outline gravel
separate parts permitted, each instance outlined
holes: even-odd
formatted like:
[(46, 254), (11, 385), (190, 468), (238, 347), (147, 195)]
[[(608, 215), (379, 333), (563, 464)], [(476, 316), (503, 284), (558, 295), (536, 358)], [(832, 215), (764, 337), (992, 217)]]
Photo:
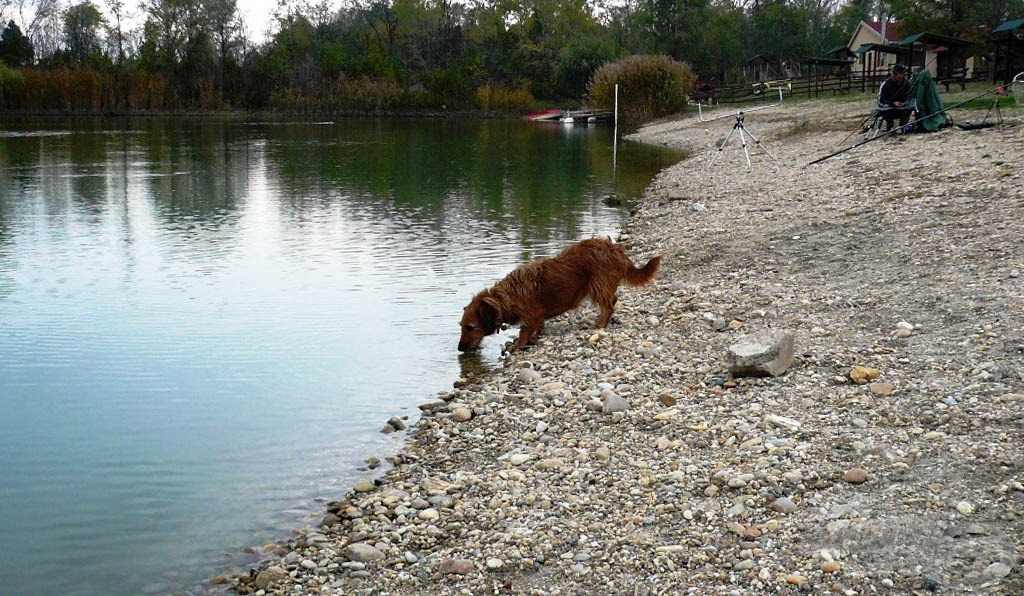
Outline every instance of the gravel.
[[(750, 169), (736, 136), (718, 153), (714, 145), (731, 130), (731, 117), (703, 124), (692, 115), (644, 128), (637, 140), (689, 149), (693, 156), (658, 175), (620, 240), (630, 244), (635, 262), (663, 254), (662, 273), (648, 288), (620, 288), (617, 314), (607, 330), (590, 330), (595, 311), (589, 306), (549, 322), (537, 345), (507, 357), (502, 370), (465, 378), (424, 408), (406, 446), (382, 477), (328, 504), (321, 526), (300, 530), (292, 542), (263, 549), (269, 558), (231, 580), (237, 593), (294, 594), (836, 594), (1024, 593), (1024, 189), (1024, 136), (1019, 109), (1007, 109), (1003, 128), (886, 137), (810, 167), (808, 162), (837, 150), (866, 112), (869, 99), (793, 103), (747, 114), (745, 124), (772, 156), (750, 143)], [(793, 362), (778, 376), (732, 376), (726, 362), (726, 350), (743, 336), (784, 329), (794, 337)], [(980, 120), (984, 112), (953, 117)]]

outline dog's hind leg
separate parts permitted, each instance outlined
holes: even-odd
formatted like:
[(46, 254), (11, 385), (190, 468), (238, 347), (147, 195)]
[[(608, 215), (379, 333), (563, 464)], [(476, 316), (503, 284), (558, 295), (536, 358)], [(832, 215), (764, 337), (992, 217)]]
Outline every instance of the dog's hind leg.
[(613, 315), (615, 305), (617, 301), (617, 296), (613, 293), (611, 297), (599, 295), (593, 297), (593, 300), (600, 310), (600, 314), (594, 328), (600, 329), (605, 328), (609, 323)]
[(617, 286), (623, 274), (609, 270), (601, 272), (591, 279), (588, 290), (590, 300), (599, 308), (600, 313), (594, 328), (600, 329), (606, 327), (612, 318), (617, 301)]

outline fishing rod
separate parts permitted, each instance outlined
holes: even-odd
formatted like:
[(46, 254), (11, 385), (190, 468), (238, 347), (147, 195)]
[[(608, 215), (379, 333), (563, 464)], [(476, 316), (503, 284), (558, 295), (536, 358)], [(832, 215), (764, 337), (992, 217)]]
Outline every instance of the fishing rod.
[[(868, 143), (896, 134), (904, 128), (901, 126), (892, 129), (883, 134), (857, 143), (810, 162), (806, 165), (814, 165), (822, 162)], [(926, 116), (920, 117), (913, 121), (908, 123), (906, 126), (914, 125), (927, 119), (938, 115), (994, 93), (1000, 95), (1003, 91), (1003, 87), (999, 86), (951, 106), (942, 109)]]
[(698, 102), (698, 116), (700, 122), (710, 122), (734, 116), (739, 116), (743, 114), (766, 109), (779, 106), (783, 102), (784, 90), (782, 87), (776, 87), (779, 93), (779, 97), (777, 102), (770, 104), (759, 105), (754, 107), (739, 111), (734, 114), (729, 114), (707, 119), (703, 118), (702, 108), (702, 104)]

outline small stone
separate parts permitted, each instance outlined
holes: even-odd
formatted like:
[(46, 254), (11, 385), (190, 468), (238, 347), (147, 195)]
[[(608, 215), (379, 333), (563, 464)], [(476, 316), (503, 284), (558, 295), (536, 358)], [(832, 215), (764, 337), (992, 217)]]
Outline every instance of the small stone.
[(794, 419), (777, 415), (768, 415), (766, 418), (767, 421), (776, 426), (794, 431), (799, 429), (802, 426), (800, 422)]
[(255, 587), (260, 590), (265, 590), (275, 583), (284, 579), (286, 575), (266, 570), (258, 573), (254, 581)]
[(753, 474), (740, 474), (740, 475), (733, 477), (728, 480), (727, 485), (731, 488), (741, 488), (746, 486), (755, 479)]
[(391, 417), (386, 423), (393, 428), (398, 431), (402, 431), (406, 430), (406, 426), (404, 422), (400, 418), (396, 417)]
[(973, 523), (968, 525), (964, 528), (964, 533), (971, 535), (987, 535), (990, 533), (985, 527), (980, 524)]
[(364, 493), (371, 492), (377, 487), (372, 481), (364, 480), (358, 482), (353, 486), (353, 490), (358, 493)]
[(522, 368), (519, 373), (519, 379), (524, 382), (531, 383), (537, 382), (543, 378), (540, 372), (532, 368)]
[(857, 467), (849, 469), (844, 475), (842, 479), (846, 482), (852, 484), (861, 484), (867, 481), (868, 477), (868, 472), (862, 468)]
[(957, 503), (956, 508), (959, 513), (963, 515), (970, 515), (974, 513), (974, 508), (972, 504), (966, 501), (961, 501)]
[(868, 387), (869, 391), (874, 394), (879, 395), (886, 396), (892, 394), (894, 390), (894, 387), (892, 383), (884, 382), (877, 383), (871, 383)]
[(991, 564), (984, 570), (983, 575), (987, 578), (994, 580), (1001, 579), (1009, 575), (1012, 570), (1010, 566), (1001, 562), (996, 562)]
[(800, 586), (807, 583), (808, 579), (804, 576), (799, 574), (788, 574), (785, 579), (788, 584)]
[(489, 570), (497, 570), (501, 568), (504, 564), (503, 560), (496, 558), (487, 558), (486, 565)]
[(424, 521), (434, 521), (440, 518), (440, 514), (438, 510), (434, 508), (428, 508), (423, 510), (418, 513), (417, 518)]
[(677, 402), (676, 398), (671, 395), (667, 394), (659, 394), (659, 400), (664, 406), (669, 407), (676, 406)]
[(786, 497), (780, 497), (771, 502), (770, 508), (774, 511), (785, 514), (792, 513), (797, 510), (797, 505), (790, 499)]
[(466, 575), (475, 572), (475, 565), (471, 560), (465, 559), (449, 559), (443, 562), (442, 562), (438, 569), (441, 574), (451, 574)]
[(878, 370), (873, 368), (861, 366), (854, 366), (851, 370), (849, 374), (850, 379), (855, 383), (860, 385), (865, 384), (878, 378), (882, 373)]
[(300, 566), (305, 569), (310, 570), (315, 570), (318, 566), (316, 562), (310, 559), (305, 559), (300, 562)]
[(602, 413), (608, 413), (625, 412), (630, 409), (630, 403), (623, 398), (614, 394), (609, 394), (604, 397), (602, 404)]
[(794, 334), (789, 330), (770, 329), (762, 332), (745, 336), (728, 348), (726, 354), (726, 360), (729, 371), (733, 376), (778, 376), (784, 373), (794, 360)]
[(932, 576), (926, 576), (922, 578), (922, 584), (924, 588), (930, 592), (937, 592), (944, 591), (944, 587), (941, 581), (938, 577)]
[(509, 461), (512, 465), (517, 466), (521, 465), (526, 462), (530, 460), (532, 456), (528, 454), (516, 453), (509, 456)]
[(834, 561), (828, 561), (821, 564), (821, 569), (824, 573), (829, 574), (834, 573), (841, 568), (841, 563)]
[(458, 422), (466, 422), (472, 419), (473, 415), (472, 411), (468, 408), (464, 407), (456, 407), (451, 413), (451, 418)]

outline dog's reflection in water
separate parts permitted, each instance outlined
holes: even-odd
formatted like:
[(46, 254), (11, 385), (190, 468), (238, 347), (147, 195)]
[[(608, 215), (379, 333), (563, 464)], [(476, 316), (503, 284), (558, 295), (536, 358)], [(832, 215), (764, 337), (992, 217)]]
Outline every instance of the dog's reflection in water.
[(459, 386), (476, 383), (481, 379), (502, 369), (502, 363), (492, 355), (485, 354), (481, 351), (470, 352), (460, 353), (458, 358), (460, 367), (460, 378), (457, 384)]

